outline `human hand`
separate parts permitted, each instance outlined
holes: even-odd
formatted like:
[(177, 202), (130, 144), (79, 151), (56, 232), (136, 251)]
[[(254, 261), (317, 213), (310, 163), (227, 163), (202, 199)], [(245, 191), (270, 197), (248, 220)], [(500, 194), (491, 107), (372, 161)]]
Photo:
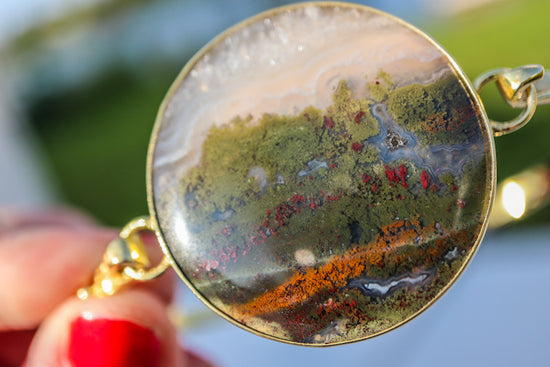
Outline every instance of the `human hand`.
[[(92, 298), (82, 301), (75, 297), (77, 289), (90, 284), (92, 274), (100, 262), (107, 244), (118, 235), (117, 231), (101, 228), (80, 214), (68, 211), (44, 211), (26, 212), (14, 210), (0, 210), (0, 366), (52, 367), (71, 366), (77, 367), (100, 366), (104, 367), (117, 366), (207, 367), (212, 365), (189, 351), (181, 349), (178, 343), (175, 329), (168, 318), (166, 308), (173, 294), (173, 275), (168, 272), (154, 281), (132, 287), (110, 297), (100, 299)], [(162, 256), (158, 246), (150, 246), (152, 261)]]

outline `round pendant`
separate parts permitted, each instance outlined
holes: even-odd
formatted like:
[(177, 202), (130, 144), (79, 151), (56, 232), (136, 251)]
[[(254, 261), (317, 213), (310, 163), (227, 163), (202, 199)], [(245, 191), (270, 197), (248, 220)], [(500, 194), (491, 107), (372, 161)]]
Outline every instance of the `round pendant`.
[(484, 110), (469, 81), (448, 54), (423, 33), (403, 21), (365, 6), (329, 2), (300, 4), (263, 13), (228, 30), (200, 51), (185, 67), (170, 90), (159, 112), (149, 152), (148, 185), (150, 211), (162, 238), (162, 244), (183, 280), (209, 307), (233, 323), (259, 335), (289, 343), (309, 345), (334, 345), (370, 338), (404, 324), (435, 302), (454, 282), (474, 254), (485, 231), (495, 183), (494, 143)]

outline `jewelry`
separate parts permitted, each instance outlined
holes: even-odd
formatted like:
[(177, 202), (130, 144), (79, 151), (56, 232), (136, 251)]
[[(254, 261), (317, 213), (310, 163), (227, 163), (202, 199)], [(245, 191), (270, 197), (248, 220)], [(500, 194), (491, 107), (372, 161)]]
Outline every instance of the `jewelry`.
[[(149, 280), (171, 267), (206, 305), (229, 321), (255, 334), (287, 343), (315, 346), (342, 344), (370, 338), (400, 326), (428, 308), (454, 283), (474, 254), (484, 234), (495, 191), (495, 153), (493, 137), (516, 130), (530, 120), (537, 104), (550, 102), (550, 87), (542, 66), (534, 65), (488, 72), (472, 85), (455, 61), (430, 37), (400, 19), (367, 7), (344, 3), (320, 2), (293, 5), (262, 13), (226, 31), (201, 50), (182, 70), (160, 108), (151, 141), (147, 165), (148, 198), (151, 217), (133, 220), (110, 245), (90, 287), (79, 291), (79, 297), (111, 295), (131, 280)], [(525, 109), (516, 120), (504, 123), (489, 120), (476, 91), (493, 79), (510, 105)], [(155, 232), (166, 256), (160, 265), (151, 267), (138, 235), (143, 231)]]

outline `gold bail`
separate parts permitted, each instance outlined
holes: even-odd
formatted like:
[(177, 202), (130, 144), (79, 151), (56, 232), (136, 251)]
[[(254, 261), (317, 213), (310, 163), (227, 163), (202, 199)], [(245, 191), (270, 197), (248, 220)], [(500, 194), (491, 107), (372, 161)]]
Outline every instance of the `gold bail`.
[(81, 299), (86, 299), (91, 296), (102, 297), (113, 295), (124, 286), (133, 281), (146, 281), (151, 280), (161, 275), (170, 265), (166, 257), (157, 266), (150, 268), (150, 261), (145, 248), (138, 232), (144, 230), (149, 231), (153, 231), (151, 219), (142, 217), (131, 222), (122, 229), (119, 237), (110, 242), (104, 254), (102, 262), (95, 271), (92, 285), (88, 287), (79, 289), (76, 295)]
[(119, 237), (111, 242), (108, 246), (102, 261), (112, 266), (134, 263), (139, 266), (146, 267), (150, 265), (150, 261), (142, 242), (138, 236), (133, 235), (127, 241)]
[[(544, 75), (544, 68), (540, 65), (527, 65), (516, 68), (507, 70), (498, 75), (496, 79), (496, 82), (498, 89), (509, 105), (515, 108), (521, 108), (526, 106), (527, 102), (527, 97), (526, 88), (533, 83), (543, 79)], [(537, 103), (541, 105), (541, 97), (537, 96)], [(534, 86), (538, 94), (541, 92), (535, 83)]]
[(540, 65), (527, 65), (512, 69), (507, 68), (492, 70), (481, 75), (474, 82), (474, 86), (478, 94), (481, 89), (485, 85), (491, 81), (496, 81), (497, 86), (503, 97), (510, 106), (524, 109), (515, 119), (505, 122), (489, 120), (494, 136), (500, 136), (515, 131), (524, 126), (532, 117), (538, 104), (543, 104), (550, 103), (550, 77), (545, 75), (545, 69)]

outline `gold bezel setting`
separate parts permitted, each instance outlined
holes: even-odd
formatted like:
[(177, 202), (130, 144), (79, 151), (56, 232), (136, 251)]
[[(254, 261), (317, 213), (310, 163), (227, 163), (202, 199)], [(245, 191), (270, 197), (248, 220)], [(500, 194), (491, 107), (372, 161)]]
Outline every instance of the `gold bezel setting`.
[[(200, 300), (220, 316), (238, 326), (257, 335), (270, 339), (292, 344), (321, 347), (331, 345), (345, 344), (371, 338), (392, 330), (410, 321), (428, 308), (442, 296), (461, 274), (475, 253), (483, 237), (487, 227), (488, 218), (493, 202), (495, 190), (496, 165), (495, 152), (492, 130), (489, 126), (488, 119), (481, 102), (471, 83), (458, 65), (448, 53), (428, 35), (400, 19), (375, 9), (359, 5), (336, 2), (311, 2), (286, 6), (261, 13), (238, 24), (222, 33), (203, 48), (187, 63), (169, 90), (159, 110), (148, 151), (147, 166), (147, 195), (152, 227), (156, 233), (162, 248), (178, 275)], [(216, 306), (199, 292), (193, 282), (184, 273), (178, 264), (172, 250), (165, 240), (163, 230), (159, 224), (159, 214), (154, 202), (153, 165), (156, 145), (168, 103), (173, 97), (183, 81), (193, 69), (196, 63), (230, 36), (254, 23), (268, 19), (278, 14), (308, 7), (316, 7), (350, 9), (369, 12), (390, 20), (421, 36), (443, 55), (470, 99), (478, 117), (483, 140), (488, 144), (486, 148), (488, 152), (487, 171), (487, 196), (483, 205), (483, 212), (480, 220), (481, 226), (478, 231), (471, 249), (454, 275), (438, 293), (436, 297), (432, 298), (417, 311), (406, 319), (378, 332), (351, 340), (346, 340), (330, 343), (300, 342), (286, 339), (261, 332), (238, 321)]]

